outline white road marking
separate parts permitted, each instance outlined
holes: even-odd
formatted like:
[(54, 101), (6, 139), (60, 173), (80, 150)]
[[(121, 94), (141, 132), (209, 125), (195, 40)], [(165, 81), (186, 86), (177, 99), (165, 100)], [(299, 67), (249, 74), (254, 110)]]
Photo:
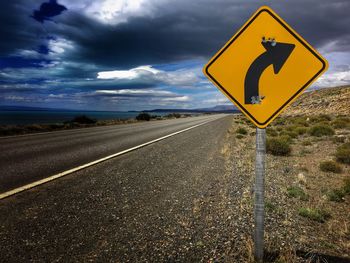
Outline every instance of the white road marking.
[(176, 135), (187, 131), (203, 125), (215, 120), (217, 119), (212, 119), (207, 121), (173, 133), (167, 135), (150, 141), (133, 147), (119, 152), (105, 157), (88, 163), (74, 168), (48, 177), (34, 182), (14, 189), (0, 194), (0, 200), (16, 194), (35, 187), (49, 182), (55, 180), (59, 178), (75, 172), (97, 164), (116, 157), (138, 149), (154, 143)]

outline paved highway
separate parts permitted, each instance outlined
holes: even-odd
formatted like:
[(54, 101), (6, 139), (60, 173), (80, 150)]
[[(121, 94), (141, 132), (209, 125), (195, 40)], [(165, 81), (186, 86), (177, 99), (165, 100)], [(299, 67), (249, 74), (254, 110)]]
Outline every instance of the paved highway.
[[(53, 168), (58, 158), (68, 163), (70, 158), (81, 160), (76, 156), (91, 152), (99, 152), (113, 144), (112, 152), (210, 119), (215, 119), (204, 125), (82, 170), (25, 192), (0, 200), (0, 253), (2, 262), (205, 262), (226, 261), (220, 256), (231, 251), (232, 241), (238, 239), (232, 233), (239, 235), (239, 231), (234, 231), (235, 227), (230, 208), (242, 198), (239, 182), (232, 183), (231, 172), (227, 175), (224, 156), (222, 152), (228, 130), (232, 124), (232, 116), (212, 116), (196, 118), (148, 123), (119, 127), (107, 127), (89, 130), (72, 131), (47, 135), (24, 136), (20, 138), (2, 139), (16, 144), (19, 149), (13, 149), (6, 144), (7, 149), (11, 154), (34, 160), (50, 157), (48, 145), (57, 144), (52, 163)], [(70, 152), (78, 146), (82, 148), (70, 155)], [(32, 166), (37, 170), (41, 161)], [(139, 135), (144, 134), (145, 138), (138, 140)], [(23, 153), (27, 147), (32, 150)]]
[(133, 124), (110, 126), (97, 127), (84, 129), (60, 131), (57, 132), (0, 138), (0, 193), (4, 192), (61, 172), (84, 164), (160, 137), (189, 127), (210, 120), (214, 120), (222, 117), (225, 115), (216, 115), (214, 116), (204, 116), (170, 120), (146, 122)]

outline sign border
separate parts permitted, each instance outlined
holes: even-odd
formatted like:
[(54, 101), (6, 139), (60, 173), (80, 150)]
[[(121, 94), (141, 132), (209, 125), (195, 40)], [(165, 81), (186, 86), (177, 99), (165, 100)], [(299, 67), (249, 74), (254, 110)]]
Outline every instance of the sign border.
[[(289, 104), (303, 91), (322, 73), (328, 68), (328, 64), (326, 60), (320, 55), (300, 36), (284, 21), (275, 14), (273, 10), (266, 6), (263, 6), (256, 11), (256, 12), (236, 34), (225, 45), (221, 50), (219, 50), (204, 68), (204, 74), (208, 76), (217, 86), (220, 89), (255, 123), (259, 128), (264, 128)], [(209, 68), (226, 50), (249, 26), (262, 12), (267, 12), (291, 34), (306, 48), (322, 63), (322, 68), (308, 81), (292, 96), (264, 122), (260, 122), (255, 119), (230, 93), (209, 73)]]

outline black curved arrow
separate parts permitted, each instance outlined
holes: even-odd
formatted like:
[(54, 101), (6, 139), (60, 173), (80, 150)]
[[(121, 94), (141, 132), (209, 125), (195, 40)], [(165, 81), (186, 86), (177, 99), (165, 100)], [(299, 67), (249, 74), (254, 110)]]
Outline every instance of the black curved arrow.
[(292, 52), (296, 45), (287, 43), (275, 42), (268, 41), (266, 42), (262, 42), (262, 44), (266, 50), (266, 51), (256, 58), (249, 68), (245, 78), (244, 88), (245, 96), (245, 104), (253, 104), (255, 99), (253, 99), (259, 97), (259, 80), (262, 74), (267, 67), (272, 64), (273, 65), (274, 73), (278, 74), (284, 64)]

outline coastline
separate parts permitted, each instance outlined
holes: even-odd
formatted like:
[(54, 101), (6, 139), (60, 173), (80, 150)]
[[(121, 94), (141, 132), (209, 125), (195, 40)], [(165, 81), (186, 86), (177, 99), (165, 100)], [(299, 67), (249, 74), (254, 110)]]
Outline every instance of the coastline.
[[(137, 120), (135, 116), (135, 118), (121, 119), (97, 120), (93, 123), (81, 123), (73, 121), (62, 122), (58, 123), (46, 124), (40, 124), (18, 125), (0, 125), (0, 137), (6, 137), (20, 135), (30, 134), (37, 133), (58, 131), (65, 130), (86, 128), (102, 126), (118, 125), (136, 123), (141, 122), (145, 122), (148, 120)], [(171, 119), (192, 117), (195, 116), (200, 116), (206, 114), (210, 114), (212, 113), (189, 114), (170, 113), (163, 116), (154, 115), (150, 115), (151, 117), (149, 121), (157, 121)]]

